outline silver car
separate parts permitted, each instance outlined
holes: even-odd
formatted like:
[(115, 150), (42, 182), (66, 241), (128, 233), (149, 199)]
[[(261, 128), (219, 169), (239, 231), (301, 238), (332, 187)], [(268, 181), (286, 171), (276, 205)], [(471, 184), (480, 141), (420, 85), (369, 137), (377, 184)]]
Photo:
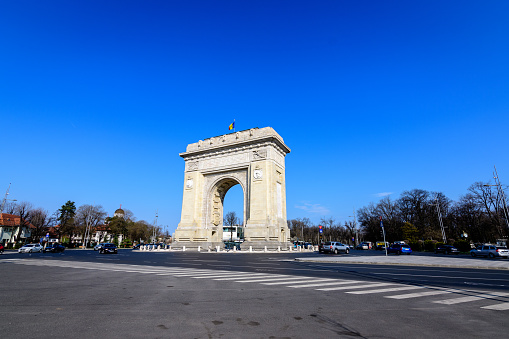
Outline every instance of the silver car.
[(497, 257), (501, 257), (508, 258), (509, 256), (509, 251), (506, 247), (493, 245), (482, 245), (474, 249), (473, 248), (470, 252), (472, 257), (483, 256), (493, 258)]
[(349, 246), (343, 244), (339, 242), (325, 242), (323, 246), (322, 251), (324, 253), (332, 253), (337, 254), (341, 252), (348, 254), (350, 250)]
[(18, 249), (18, 253), (29, 253), (38, 252), (42, 252), (43, 248), (43, 246), (37, 243), (35, 244), (27, 244)]

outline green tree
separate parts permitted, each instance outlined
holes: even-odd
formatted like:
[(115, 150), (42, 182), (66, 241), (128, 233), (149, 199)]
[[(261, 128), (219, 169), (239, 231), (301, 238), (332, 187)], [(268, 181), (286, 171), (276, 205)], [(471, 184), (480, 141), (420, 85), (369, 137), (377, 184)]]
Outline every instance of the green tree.
[(58, 215), (57, 219), (60, 223), (59, 234), (61, 236), (68, 235), (70, 240), (75, 230), (74, 219), (76, 213), (76, 209), (75, 202), (68, 200), (58, 211)]
[(405, 222), (402, 227), (402, 231), (403, 239), (409, 241), (407, 242), (413, 243), (417, 241), (419, 233), (417, 228), (409, 222)]
[(113, 234), (117, 235), (121, 234), (125, 237), (127, 235), (128, 227), (128, 221), (123, 218), (118, 216), (113, 216), (115, 217), (109, 218), (107, 220), (108, 226)]

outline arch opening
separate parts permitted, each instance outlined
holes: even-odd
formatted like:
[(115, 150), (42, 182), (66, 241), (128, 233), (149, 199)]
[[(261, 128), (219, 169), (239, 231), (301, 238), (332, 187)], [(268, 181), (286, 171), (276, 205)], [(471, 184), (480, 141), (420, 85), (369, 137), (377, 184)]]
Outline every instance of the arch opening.
[(219, 181), (213, 186), (211, 204), (211, 218), (212, 228), (216, 228), (219, 232), (219, 241), (240, 241), (243, 237), (243, 225), (245, 218), (245, 191), (242, 185), (236, 179), (226, 178)]

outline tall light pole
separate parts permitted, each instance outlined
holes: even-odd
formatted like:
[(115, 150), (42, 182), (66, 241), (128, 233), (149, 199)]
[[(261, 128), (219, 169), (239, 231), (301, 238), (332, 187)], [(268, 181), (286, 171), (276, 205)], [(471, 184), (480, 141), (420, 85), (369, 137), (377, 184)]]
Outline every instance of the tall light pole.
[(433, 205), (436, 206), (437, 214), (438, 214), (439, 222), (443, 239), (443, 243), (446, 244), (446, 238), (445, 231), (442, 219), (442, 215), (441, 213), (440, 206), (438, 198), (438, 194), (437, 192), (435, 200), (435, 204), (431, 204), (433, 207)]
[(496, 186), (497, 188), (498, 199), (496, 200), (502, 200), (502, 207), (504, 214), (507, 228), (509, 229), (509, 221), (507, 208), (505, 195), (501, 185), (496, 166), (494, 166), (494, 170), (493, 174), (495, 181), (495, 185), (491, 185), (487, 184), (483, 186)]
[[(355, 232), (355, 242), (354, 246), (355, 246), (359, 243), (358, 236), (358, 231), (356, 222), (355, 207), (353, 210), (353, 215), (354, 220), (353, 220)], [(348, 216), (351, 217), (352, 217), (352, 216)]]
[[(2, 203), (0, 209), (0, 216), (2, 215), (3, 211), (6, 201), (10, 200), (11, 201), (18, 201), (15, 199), (7, 199), (8, 194), (9, 196), (9, 191), (11, 183), (9, 183), (9, 185), (4, 197), (2, 201)], [(3, 235), (4, 231), (3, 230), (4, 229), (2, 226), (2, 232), (1, 230), (0, 237), (0, 242), (3, 242)]]
[(6, 201), (18, 201), (15, 199), (7, 199), (8, 194), (9, 196), (9, 191), (11, 184), (10, 182), (8, 188), (9, 189), (7, 189), (0, 208), (0, 214), (4, 212), (3, 211)]

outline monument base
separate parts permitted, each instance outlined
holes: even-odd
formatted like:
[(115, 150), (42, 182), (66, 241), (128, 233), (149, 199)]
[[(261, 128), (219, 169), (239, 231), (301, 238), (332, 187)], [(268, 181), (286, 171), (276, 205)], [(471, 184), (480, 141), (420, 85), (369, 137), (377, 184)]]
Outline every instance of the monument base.
[(245, 241), (240, 245), (242, 251), (249, 251), (250, 246), (251, 247), (253, 251), (254, 250), (258, 251), (263, 250), (266, 248), (267, 250), (274, 251), (278, 250), (278, 248), (282, 251), (288, 251), (291, 246), (292, 246), (291, 243), (287, 242), (269, 241)]
[(225, 246), (223, 242), (202, 242), (180, 241), (176, 241), (171, 244), (171, 249), (179, 250), (183, 250), (185, 248), (187, 252), (187, 250), (194, 251), (198, 251), (199, 247), (201, 252), (202, 251), (206, 252), (210, 249), (212, 251), (216, 251), (217, 245), (223, 251)]

